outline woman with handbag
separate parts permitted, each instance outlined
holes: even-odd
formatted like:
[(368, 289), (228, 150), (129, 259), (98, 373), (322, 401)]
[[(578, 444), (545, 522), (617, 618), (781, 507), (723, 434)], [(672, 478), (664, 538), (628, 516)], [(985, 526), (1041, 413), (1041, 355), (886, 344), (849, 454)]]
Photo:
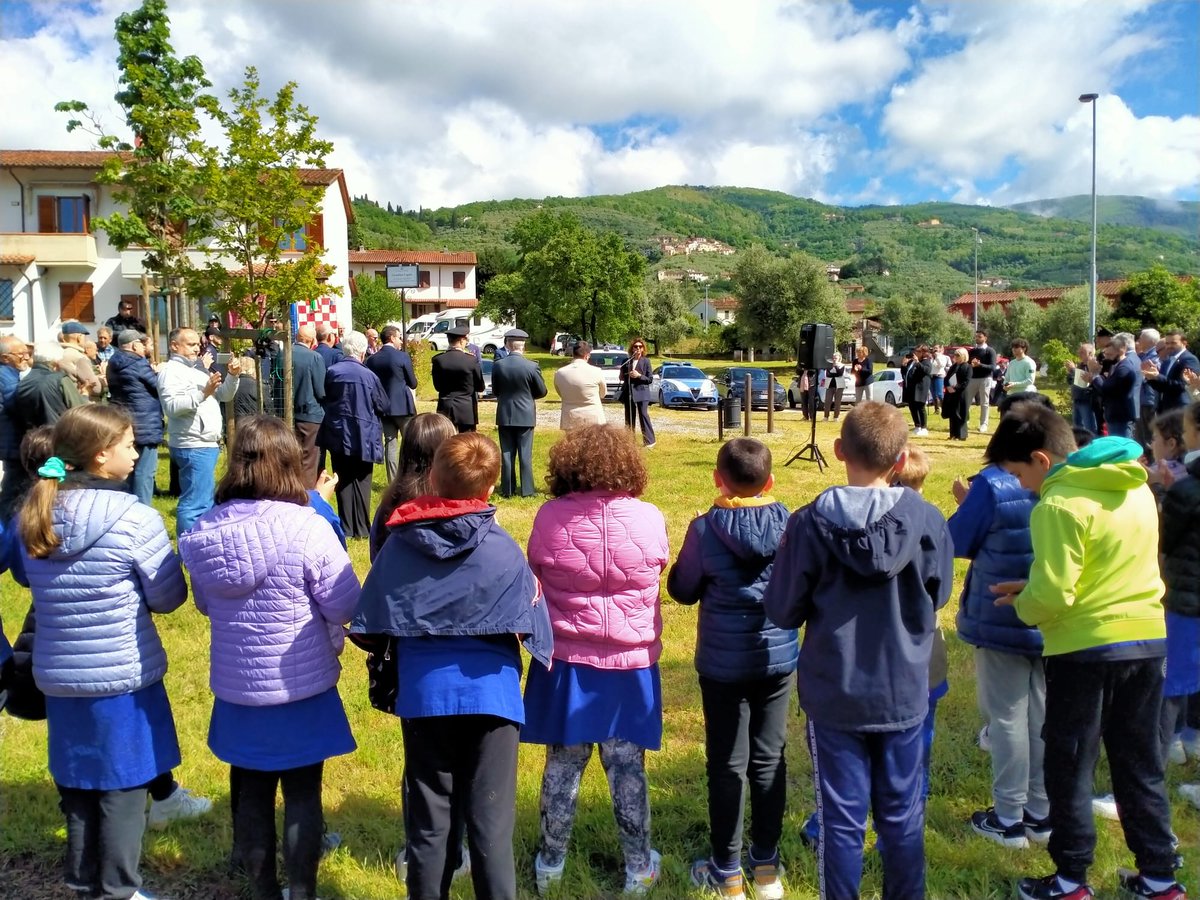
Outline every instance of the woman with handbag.
[(338, 691), (344, 631), (357, 603), (361, 587), (348, 556), (330, 526), (311, 507), (305, 483), (301, 446), (282, 420), (256, 415), (239, 424), (214, 506), (180, 540), (180, 553), (190, 572), (197, 608), (211, 620), (210, 685), (215, 697), (209, 731), (209, 745), (215, 755), (231, 766), (231, 804), (233, 809), (235, 854), (248, 872), (253, 900), (277, 900), (275, 797), (281, 784), (284, 797), (285, 862), (291, 900), (314, 899), (324, 831), (321, 792), (324, 760), (352, 752), (356, 747)]
[(35, 612), (36, 646), (32, 664), (37, 687), (45, 694), (49, 763), (66, 820), (67, 846), (65, 872), (67, 886), (91, 898), (145, 898), (138, 869), (146, 820), (147, 785), (181, 762), (171, 705), (163, 682), (168, 662), (151, 615), (173, 612), (187, 600), (187, 587), (159, 513), (127, 492), (126, 482), (138, 457), (130, 416), (113, 406), (90, 405), (70, 409), (53, 425), (53, 455), (43, 461), (21, 509), (18, 525)]

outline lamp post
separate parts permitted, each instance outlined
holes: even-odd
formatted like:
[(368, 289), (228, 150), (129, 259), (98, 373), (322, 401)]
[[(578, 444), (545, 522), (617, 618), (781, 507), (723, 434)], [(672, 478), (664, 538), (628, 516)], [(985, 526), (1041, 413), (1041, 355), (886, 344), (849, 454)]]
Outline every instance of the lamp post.
[(979, 235), (978, 227), (971, 227), (973, 234), (974, 262), (974, 296), (973, 319), (973, 328), (974, 332), (978, 332), (979, 328), (979, 285), (978, 262), (978, 247), (981, 242)]
[(1096, 331), (1097, 260), (1097, 202), (1096, 179), (1096, 151), (1097, 141), (1096, 114), (1098, 93), (1086, 93), (1079, 96), (1079, 102), (1091, 104), (1092, 112), (1092, 148), (1091, 171), (1092, 226), (1091, 247), (1091, 259), (1089, 336), (1094, 336)]

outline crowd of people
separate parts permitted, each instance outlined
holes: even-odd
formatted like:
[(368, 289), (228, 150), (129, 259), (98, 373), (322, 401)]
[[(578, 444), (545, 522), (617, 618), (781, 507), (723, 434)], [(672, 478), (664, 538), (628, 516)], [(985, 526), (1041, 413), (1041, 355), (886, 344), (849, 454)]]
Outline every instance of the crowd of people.
[[(661, 583), (678, 603), (699, 606), (694, 656), (705, 724), (708, 848), (689, 868), (692, 883), (718, 897), (780, 899), (787, 892), (780, 846), (788, 800), (786, 728), (793, 691), (806, 718), (815, 812), (799, 837), (814, 848), (821, 897), (858, 896), (868, 816), (873, 816), (887, 897), (925, 896), (925, 811), (937, 702), (947, 691), (946, 649), (937, 614), (951, 597), (955, 556), (971, 561), (956, 615), (958, 636), (971, 646), (993, 788), (963, 827), (1010, 849), (1045, 843), (1056, 871), (1017, 884), (1024, 900), (1085, 900), (1096, 839), (1093, 815), (1114, 806), (1137, 867), (1118, 874), (1128, 896), (1185, 900), (1163, 771), (1171, 760), (1200, 754), (1200, 401), (1186, 402), (1198, 368), (1181, 347), (1135, 365), (1130, 335), (1115, 335), (1081, 379), (1101, 401), (1107, 435), (1067, 423), (1033, 387), (1035, 367), (1013, 368), (980, 473), (953, 485), (957, 509), (949, 519), (920, 495), (930, 466), (897, 408), (863, 400), (843, 417), (833, 449), (847, 480), (792, 512), (774, 496), (771, 449), (750, 437), (728, 440), (715, 455), (713, 507), (695, 517), (673, 556), (662, 511), (644, 500), (653, 435), (603, 423), (604, 378), (581, 351), (555, 375), (565, 429), (549, 452), (548, 492), (524, 550), (497, 522), (492, 492), (531, 494), (534, 403), (547, 389), (516, 328), (493, 369), (500, 443), (476, 432), (477, 406), (454, 399), (454, 390), (477, 395), (478, 362), (459, 333), (433, 365), (440, 411), (416, 414), (412, 365), (394, 330), (383, 329), (373, 354), (365, 334), (345, 333), (338, 358), (326, 367), (315, 328), (297, 333), (296, 427), (253, 413), (235, 423), (223, 478), (214, 485), (222, 399), (233, 400), (244, 363), (230, 356), (223, 373), (207, 371), (200, 334), (184, 328), (170, 334), (170, 359), (154, 372), (139, 331), (122, 330), (102, 378), (111, 403), (68, 402), (60, 347), (0, 345), (5, 488), (16, 492), (0, 523), (0, 565), (30, 589), (33, 602), (14, 653), (0, 640), (6, 689), (21, 708), (40, 695), (48, 730), (49, 765), (66, 821), (65, 884), (87, 898), (145, 898), (139, 866), (143, 829), (212, 810), (174, 779), (182, 760), (164, 677), (169, 662), (154, 622), (191, 596), (210, 623), (211, 751), (229, 767), (234, 864), (245, 872), (254, 900), (312, 900), (322, 853), (332, 845), (321, 804), (324, 762), (357, 749), (338, 685), (346, 639), (366, 651), (371, 705), (398, 718), (404, 750), (402, 843), (395, 862), (412, 898), (446, 898), (455, 876), (469, 873), (477, 897), (516, 897), (513, 845), (519, 743), (545, 744), (535, 887), (548, 894), (565, 875), (581, 778), (595, 750), (608, 779), (628, 894), (646, 894), (661, 877), (645, 758), (663, 739)], [(164, 433), (180, 474), (176, 551), (137, 473)], [(942, 409), (960, 392), (968, 404), (989, 349), (981, 333), (975, 355), (943, 366)], [(1147, 382), (1161, 403), (1143, 445), (1132, 439)], [(631, 423), (638, 419), (644, 343), (625, 371)], [(372, 567), (360, 583), (345, 548), (349, 537), (368, 537)], [(918, 348), (907, 374), (932, 386), (935, 348)], [(1108, 754), (1114, 797), (1092, 797), (1100, 749)], [(390, 482), (372, 515), (369, 471), (386, 459)], [(277, 872), (276, 794), (283, 790), (284, 878)], [(1113, 395), (1133, 367), (1134, 416)], [(335, 477), (319, 479), (311, 461), (326, 451)], [(48, 420), (29, 418), (30, 378)], [(1180, 796), (1200, 808), (1200, 785), (1183, 785)], [(151, 397), (167, 420), (153, 432)]]

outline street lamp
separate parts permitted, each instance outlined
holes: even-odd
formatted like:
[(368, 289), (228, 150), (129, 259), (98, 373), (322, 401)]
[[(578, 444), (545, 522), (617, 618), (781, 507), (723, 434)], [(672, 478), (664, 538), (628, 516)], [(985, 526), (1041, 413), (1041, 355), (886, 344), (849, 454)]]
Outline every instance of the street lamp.
[(1092, 217), (1091, 262), (1090, 297), (1090, 319), (1089, 336), (1094, 336), (1096, 331), (1097, 260), (1097, 203), (1096, 180), (1096, 149), (1097, 143), (1096, 114), (1098, 93), (1086, 93), (1079, 96), (1079, 102), (1091, 104), (1092, 112), (1092, 138), (1091, 183)]
[(974, 256), (974, 297), (973, 330), (978, 333), (979, 328), (979, 282), (978, 259), (978, 247), (981, 242), (979, 235), (979, 231), (977, 227), (971, 227), (973, 234)]

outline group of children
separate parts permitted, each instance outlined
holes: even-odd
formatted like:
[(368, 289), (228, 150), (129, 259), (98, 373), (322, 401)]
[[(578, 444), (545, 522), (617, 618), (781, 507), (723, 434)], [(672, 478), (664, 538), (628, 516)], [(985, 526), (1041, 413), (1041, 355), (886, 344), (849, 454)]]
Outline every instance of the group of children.
[[(1200, 504), (1200, 404), (1184, 413), (1184, 468), (1160, 465), (1166, 618), (1160, 602), (1158, 513), (1136, 443), (1104, 437), (1079, 450), (1069, 425), (1041, 401), (1011, 403), (989, 443), (985, 470), (954, 488), (960, 507), (949, 523), (919, 492), (929, 467), (895, 407), (863, 402), (846, 415), (834, 451), (848, 478), (792, 514), (772, 496), (771, 452), (761, 442), (739, 437), (717, 452), (714, 506), (691, 522), (666, 587), (681, 604), (699, 604), (695, 657), (705, 722), (710, 851), (691, 866), (692, 883), (724, 898), (786, 896), (779, 850), (786, 804), (786, 737), (790, 692), (797, 686), (813, 766), (816, 814), (804, 832), (816, 845), (821, 897), (858, 897), (868, 813), (873, 814), (887, 897), (925, 896), (924, 814), (935, 705), (947, 688), (938, 610), (950, 599), (955, 555), (972, 560), (959, 611), (959, 635), (974, 646), (979, 696), (992, 748), (994, 804), (970, 817), (975, 832), (1012, 848), (1046, 840), (1057, 871), (1017, 886), (1026, 900), (1092, 897), (1085, 879), (1095, 842), (1090, 789), (1101, 742), (1107, 749), (1123, 825), (1139, 869), (1119, 876), (1128, 895), (1182, 900), (1162, 770), (1188, 695), (1200, 688), (1196, 522)], [(323, 761), (356, 748), (337, 688), (345, 633), (373, 651), (372, 691), (394, 681), (386, 709), (400, 718), (405, 763), (402, 865), (410, 898), (445, 898), (455, 874), (469, 870), (477, 898), (516, 898), (513, 839), (519, 742), (545, 744), (536, 886), (546, 893), (563, 877), (581, 777), (598, 746), (625, 860), (625, 893), (644, 894), (659, 880), (662, 859), (652, 845), (645, 754), (662, 740), (660, 579), (671, 562), (663, 513), (640, 498), (649, 479), (643, 454), (627, 430), (599, 424), (567, 432), (550, 451), (549, 499), (538, 511), (526, 552), (501, 528), (488, 501), (500, 471), (497, 445), (479, 433), (458, 434), (437, 414), (419, 414), (406, 425), (400, 468), (375, 519), (371, 570), (361, 587), (342, 544), (315, 511), (300, 479), (300, 445), (279, 421), (256, 416), (239, 427), (213, 509), (178, 541), (198, 608), (212, 621), (210, 749), (229, 765), (235, 853), (256, 900), (312, 900), (321, 850)], [(19, 515), (20, 564), (32, 590), (36, 617), (35, 679), (46, 696), (51, 768), (67, 819), (67, 884), (88, 898), (145, 898), (138, 871), (147, 784), (181, 762), (163, 677), (167, 660), (150, 615), (178, 609), (188, 592), (159, 515), (122, 490), (137, 457), (127, 416), (99, 405), (71, 410), (53, 427), (51, 450)], [(286, 887), (276, 877), (275, 795), (283, 786)], [(744, 793), (750, 785), (751, 837), (743, 859)], [(521, 645), (532, 657), (523, 697)]]

